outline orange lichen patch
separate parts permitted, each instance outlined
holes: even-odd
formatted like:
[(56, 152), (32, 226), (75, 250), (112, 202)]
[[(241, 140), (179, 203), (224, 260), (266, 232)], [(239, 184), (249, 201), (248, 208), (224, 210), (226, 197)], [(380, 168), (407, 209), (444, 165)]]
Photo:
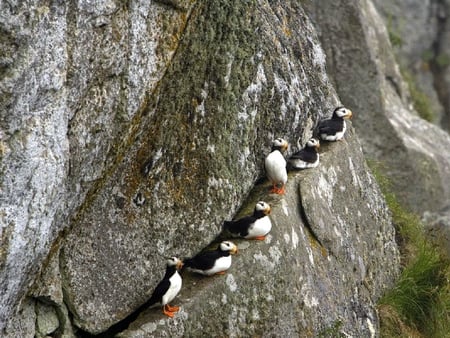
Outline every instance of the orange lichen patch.
[(292, 33), (290, 29), (285, 26), (282, 28), (282, 29), (285, 35), (289, 37), (293, 34)]

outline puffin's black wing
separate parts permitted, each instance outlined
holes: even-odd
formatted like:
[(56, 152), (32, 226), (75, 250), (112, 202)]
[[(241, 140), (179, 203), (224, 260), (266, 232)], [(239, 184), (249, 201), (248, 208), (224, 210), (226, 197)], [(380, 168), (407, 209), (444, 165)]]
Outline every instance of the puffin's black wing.
[(238, 234), (243, 237), (247, 235), (248, 235), (248, 230), (251, 224), (255, 222), (257, 220), (252, 216), (246, 216), (234, 221), (225, 221), (224, 224), (225, 229), (229, 231), (234, 234)]
[(213, 267), (216, 260), (217, 259), (221, 256), (219, 251), (215, 250), (216, 251), (208, 251), (200, 253), (192, 258), (184, 260), (184, 267), (189, 267), (195, 269), (203, 270), (207, 270)]
[(301, 150), (293, 154), (290, 158), (290, 159), (295, 160), (299, 159), (300, 160), (305, 161), (303, 162), (314, 163), (317, 159), (317, 152), (312, 149), (301, 149)]
[(321, 121), (318, 126), (319, 134), (319, 135), (324, 133), (329, 135), (333, 135), (337, 132), (342, 131), (344, 121), (341, 119), (328, 119), (330, 120)]
[(151, 297), (146, 304), (149, 306), (162, 301), (162, 299), (163, 295), (167, 292), (170, 286), (170, 281), (167, 279), (163, 279), (156, 287)]

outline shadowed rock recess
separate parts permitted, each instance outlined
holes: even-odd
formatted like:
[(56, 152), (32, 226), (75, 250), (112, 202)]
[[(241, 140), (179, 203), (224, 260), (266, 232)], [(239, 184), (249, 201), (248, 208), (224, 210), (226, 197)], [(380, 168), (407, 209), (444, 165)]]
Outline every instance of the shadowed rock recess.
[[(351, 31), (375, 10), (370, 2), (339, 1), (342, 11), (354, 13), (329, 31), (345, 31), (331, 42), (322, 38), (327, 27), (309, 2), (308, 7), (315, 26), (302, 7), (308, 2), (290, 1), (185, 0), (137, 1), (2, 2), (0, 6), (0, 223), (0, 335), (6, 337), (90, 337), (95, 335), (127, 337), (270, 336), (315, 336), (332, 332), (361, 337), (377, 337), (379, 329), (374, 303), (392, 285), (399, 271), (399, 257), (391, 219), (381, 194), (365, 163), (361, 145), (378, 159), (389, 158), (388, 150), (406, 143), (408, 156), (423, 147), (414, 142), (425, 133), (440, 135), (419, 120), (413, 120), (424, 133), (401, 134), (399, 125), (412, 122), (406, 99), (393, 90), (386, 92), (384, 72), (388, 68), (402, 84), (392, 57), (378, 58), (372, 53), (355, 53), (360, 59), (351, 59), (361, 76), (345, 79), (339, 68), (350, 72), (339, 53), (326, 57), (325, 52), (341, 47)], [(256, 201), (263, 199), (272, 205), (273, 230), (264, 242), (238, 240), (240, 251), (227, 275), (201, 278), (183, 271), (183, 288), (174, 302), (182, 307), (172, 320), (163, 316), (159, 307), (143, 310), (134, 322), (129, 316), (145, 302), (164, 273), (165, 256), (190, 257), (216, 240), (223, 221), (251, 212)], [(320, 167), (299, 173), (290, 173), (286, 196), (269, 195), (267, 182), (257, 184), (264, 175), (263, 162), (275, 137), (284, 137), (291, 143), (290, 154), (311, 137), (313, 127), (343, 101), (355, 112), (354, 130), (351, 121), (344, 141), (322, 145)], [(445, 199), (449, 189), (439, 184), (445, 180), (445, 155), (438, 166), (422, 161), (432, 176), (419, 181), (410, 199), (421, 202), (420, 189), (437, 189)], [(385, 106), (384, 96), (396, 104), (395, 115), (376, 123), (371, 131), (383, 129), (395, 142), (384, 147), (360, 128)], [(360, 34), (358, 42), (390, 48), (390, 44), (377, 44), (387, 38), (381, 34)], [(118, 323), (131, 324), (125, 331), (107, 329)], [(331, 59), (337, 67), (331, 67), (332, 85), (325, 68)], [(366, 21), (368, 32), (382, 21)], [(409, 161), (404, 171), (416, 172)], [(367, 92), (356, 90), (371, 83)], [(332, 16), (335, 8), (329, 8), (325, 15)]]

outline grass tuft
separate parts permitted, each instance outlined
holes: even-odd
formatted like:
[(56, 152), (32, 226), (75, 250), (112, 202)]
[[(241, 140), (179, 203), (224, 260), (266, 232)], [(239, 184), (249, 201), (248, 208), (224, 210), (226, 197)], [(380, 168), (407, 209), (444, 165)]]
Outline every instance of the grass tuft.
[(397, 200), (391, 189), (389, 181), (381, 172), (379, 163), (368, 161), (369, 166), (378, 182), (386, 200), (388, 206), (391, 211), (394, 224), (398, 234), (398, 243), (400, 248), (403, 270), (395, 286), (390, 290), (379, 300), (378, 304), (381, 326), (381, 337), (450, 337), (450, 289), (449, 285), (450, 273), (450, 267), (448, 259), (439, 249), (426, 239), (420, 219), (415, 215), (404, 209)]
[(433, 110), (429, 97), (422, 91), (417, 87), (415, 80), (412, 74), (408, 71), (402, 68), (401, 70), (402, 75), (408, 86), (411, 96), (415, 110), (416, 110), (421, 118), (431, 123), (436, 119), (436, 115)]

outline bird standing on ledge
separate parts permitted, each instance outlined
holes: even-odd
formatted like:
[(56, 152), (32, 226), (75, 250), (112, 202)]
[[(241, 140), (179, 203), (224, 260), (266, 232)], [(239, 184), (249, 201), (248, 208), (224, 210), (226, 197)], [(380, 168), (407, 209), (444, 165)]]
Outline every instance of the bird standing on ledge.
[(148, 307), (156, 303), (161, 303), (163, 306), (163, 313), (169, 317), (173, 317), (175, 312), (179, 311), (179, 306), (170, 306), (169, 303), (174, 299), (181, 289), (182, 285), (182, 279), (178, 272), (181, 268), (183, 264), (181, 260), (176, 257), (172, 257), (168, 259), (165, 274), (161, 282), (157, 286), (154, 291), (150, 299), (147, 303)]
[(255, 206), (253, 214), (248, 216), (243, 217), (237, 220), (224, 222), (224, 228), (234, 235), (242, 237), (246, 239), (264, 240), (266, 235), (271, 231), (272, 225), (270, 218), (268, 216), (271, 211), (270, 205), (263, 201), (259, 201)]
[(229, 241), (223, 241), (216, 250), (202, 252), (191, 258), (184, 260), (184, 266), (192, 271), (203, 275), (210, 276), (216, 274), (224, 274), (226, 270), (230, 268), (232, 260), (231, 257), (232, 254), (236, 254), (238, 250), (237, 246), (233, 243)]
[(295, 153), (289, 158), (288, 162), (291, 168), (296, 169), (301, 169), (314, 168), (318, 166), (320, 157), (318, 151), (320, 147), (320, 143), (318, 139), (312, 138), (307, 142), (304, 148)]
[(286, 161), (282, 153), (287, 150), (288, 146), (288, 142), (282, 138), (278, 138), (273, 141), (271, 154), (270, 152), (265, 159), (265, 166), (266, 174), (269, 180), (272, 184), (272, 188), (271, 192), (278, 194), (285, 194), (285, 185), (287, 181)]
[(322, 140), (331, 141), (337, 141), (342, 139), (346, 131), (346, 124), (345, 119), (350, 119), (353, 115), (352, 111), (346, 108), (341, 106), (336, 108), (333, 113), (331, 119), (324, 120), (319, 122), (318, 127), (318, 134)]

